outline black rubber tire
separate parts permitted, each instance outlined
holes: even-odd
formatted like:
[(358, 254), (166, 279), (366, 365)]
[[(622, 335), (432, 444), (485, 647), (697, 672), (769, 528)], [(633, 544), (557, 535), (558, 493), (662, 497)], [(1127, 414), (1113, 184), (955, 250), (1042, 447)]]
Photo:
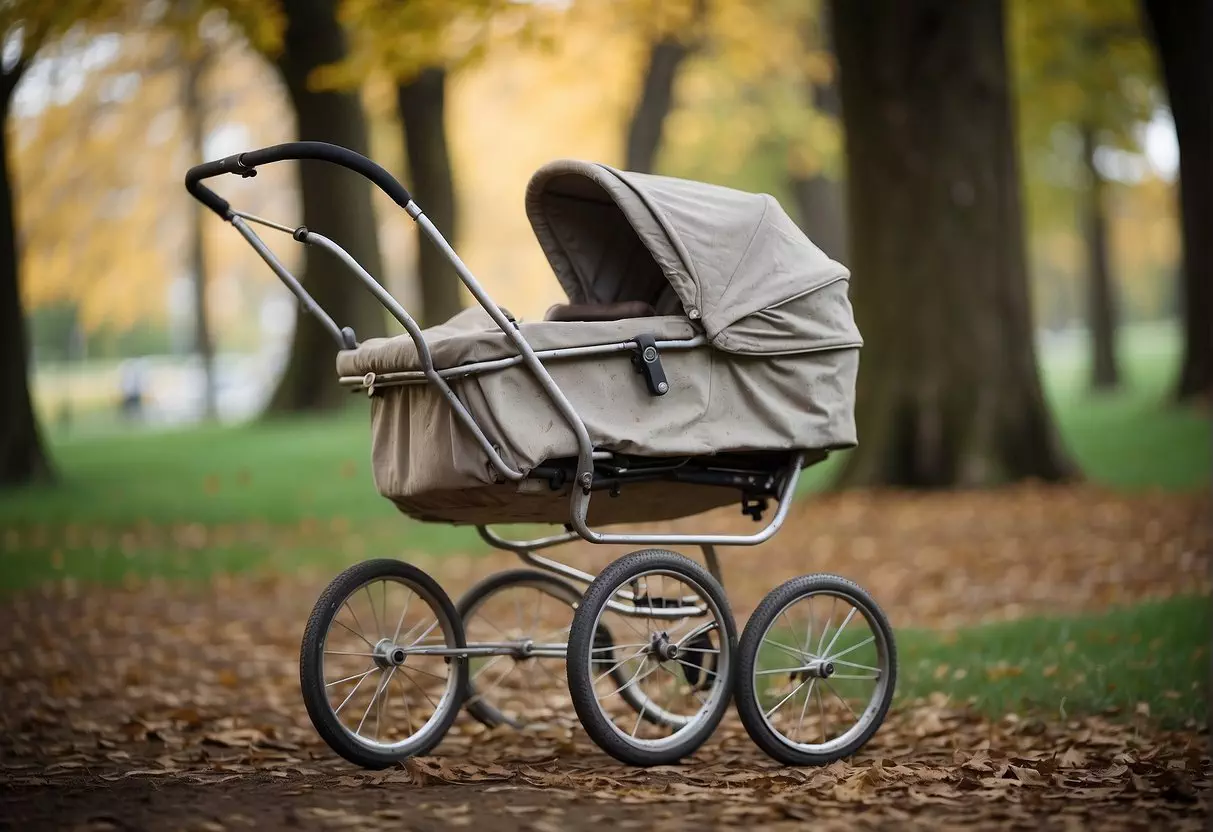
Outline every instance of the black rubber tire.
[(735, 664), (737, 642), (736, 627), (723, 589), (705, 568), (680, 554), (651, 548), (626, 555), (607, 566), (589, 586), (573, 620), (567, 658), (567, 673), (571, 698), (578, 716), (588, 735), (602, 750), (626, 764), (647, 767), (675, 763), (693, 753), (708, 740), (729, 708), (733, 684), (732, 678), (724, 678), (724, 693), (715, 704), (715, 709), (701, 719), (682, 741), (666, 749), (647, 749), (630, 744), (620, 736), (598, 706), (594, 691), (594, 678), (590, 669), (595, 625), (602, 610), (619, 589), (642, 573), (658, 569), (669, 571), (698, 585), (718, 609), (723, 626), (722, 643), (727, 642), (729, 649), (728, 673)]
[[(570, 583), (553, 575), (534, 569), (514, 569), (490, 575), (473, 586), (457, 602), (456, 607), (466, 634), (469, 617), (483, 600), (498, 592), (516, 585), (522, 585), (536, 588), (565, 603), (570, 607), (570, 620), (582, 597), (580, 592)], [(475, 719), (491, 729), (505, 723), (516, 729), (524, 725), (503, 713), (486, 699), (473, 699), (476, 695), (475, 683), (469, 678), (466, 693), (465, 709)], [(545, 661), (535, 657), (532, 661)]]
[(305, 628), (300, 655), (300, 681), (304, 703), (314, 727), (331, 749), (350, 762), (368, 769), (382, 769), (409, 757), (426, 754), (440, 743), (456, 717), (464, 701), (467, 684), (467, 661), (463, 658), (450, 658), (451, 671), (456, 677), (456, 687), (438, 721), (429, 727), (427, 737), (406, 753), (381, 752), (358, 743), (346, 732), (330, 706), (322, 672), (324, 643), (333, 618), (345, 600), (366, 583), (381, 578), (397, 578), (410, 585), (419, 596), (428, 596), (438, 607), (434, 614), (445, 619), (451, 630), (447, 638), (447, 647), (466, 647), (462, 622), (449, 598), (438, 583), (422, 570), (410, 564), (392, 559), (374, 559), (355, 564), (338, 575), (327, 587), (316, 602)]
[[(573, 584), (552, 574), (534, 569), (513, 569), (490, 575), (473, 586), (455, 604), (464, 626), (466, 636), (468, 616), (483, 599), (516, 584), (539, 587), (550, 595), (569, 604), (571, 620), (582, 600), (582, 594)], [(490, 729), (506, 723), (514, 728), (520, 728), (524, 725), (506, 716), (490, 702), (483, 699), (472, 701), (476, 694), (475, 684), (470, 678), (466, 690), (467, 701), (465, 707), (467, 713)], [(603, 626), (599, 628), (599, 649), (613, 643), (610, 630)], [(637, 712), (641, 709), (641, 703), (635, 697), (631, 688), (620, 694)], [(610, 668), (614, 663), (610, 653), (602, 655), (599, 665)], [(627, 681), (620, 670), (616, 670), (611, 674), (622, 684)]]
[[(832, 574), (813, 574), (791, 579), (768, 593), (750, 617), (741, 638), (735, 678), (735, 698), (739, 716), (751, 739), (772, 758), (787, 765), (800, 766), (821, 766), (852, 755), (868, 742), (884, 721), (895, 692), (897, 673), (897, 654), (893, 631), (884, 613), (867, 592), (851, 581)], [(791, 747), (767, 724), (753, 683), (755, 666), (763, 637), (771, 624), (783, 610), (804, 597), (826, 591), (843, 596), (854, 606), (870, 614), (869, 625), (881, 629), (888, 648), (888, 681), (874, 719), (864, 731), (840, 749), (827, 753), (815, 753)]]

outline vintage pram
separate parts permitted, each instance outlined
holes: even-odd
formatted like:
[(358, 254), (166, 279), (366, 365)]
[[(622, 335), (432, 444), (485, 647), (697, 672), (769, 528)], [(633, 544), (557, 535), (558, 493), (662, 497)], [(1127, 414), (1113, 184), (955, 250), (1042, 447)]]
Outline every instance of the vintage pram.
[[(483, 539), (536, 567), (491, 575), (454, 604), (427, 572), (397, 559), (369, 559), (340, 573), (317, 601), (303, 636), (300, 665), (303, 699), (318, 733), (345, 759), (375, 769), (434, 749), (463, 707), (487, 726), (543, 724), (567, 700), (548, 664), (565, 660), (568, 697), (590, 738), (619, 761), (642, 766), (672, 763), (690, 755), (711, 735), (734, 697), (745, 728), (760, 748), (786, 764), (822, 764), (852, 754), (872, 736), (886, 715), (896, 683), (896, 652), (889, 623), (870, 595), (844, 579), (819, 573), (790, 580), (766, 595), (739, 637), (721, 584), (716, 545), (749, 546), (771, 539), (788, 515), (802, 468), (856, 442), (852, 406), (860, 340), (847, 295), (849, 272), (810, 243), (772, 197), (573, 160), (541, 167), (528, 185), (525, 210), (568, 300), (537, 322), (520, 322), (494, 303), (404, 187), (376, 163), (342, 147), (296, 141), (195, 166), (185, 177), (188, 192), (236, 228), (337, 342), (339, 382), (371, 396), (374, 484), (404, 513), (419, 520), (476, 525)], [(444, 253), (479, 306), (424, 331), (396, 300), (340, 246), (312, 229), (287, 227), (234, 209), (201, 181), (222, 174), (253, 176), (259, 166), (288, 159), (332, 162), (369, 178), (418, 223), (424, 236)], [(358, 343), (352, 329), (339, 327), (271, 252), (249, 224), (266, 226), (333, 253), (388, 308), (407, 334)], [(598, 530), (602, 525), (668, 521), (732, 503), (764, 527), (752, 534), (617, 533)], [(543, 556), (538, 551), (579, 538), (593, 543), (701, 547), (707, 567), (665, 549), (642, 549), (615, 560), (596, 577)], [(506, 539), (489, 524), (563, 523), (561, 533), (529, 540)]]

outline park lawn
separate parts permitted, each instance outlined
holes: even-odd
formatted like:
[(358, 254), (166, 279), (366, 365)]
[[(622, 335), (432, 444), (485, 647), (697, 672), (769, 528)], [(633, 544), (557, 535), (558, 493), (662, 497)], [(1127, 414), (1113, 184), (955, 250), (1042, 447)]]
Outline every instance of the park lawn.
[[(1035, 617), (969, 627), (947, 632), (919, 629), (895, 630), (899, 668), (896, 697), (902, 704), (943, 692), (953, 706), (969, 706), (993, 720), (1008, 714), (1028, 714), (1061, 718), (1101, 714), (1147, 717), (1170, 728), (1205, 723), (1209, 675), (1210, 627), (1213, 615), (1208, 597), (1177, 597), (1099, 613), (1069, 617)], [(865, 644), (872, 630), (855, 622), (839, 636), (826, 636), (835, 647), (830, 653), (845, 656), (829, 686), (843, 696), (863, 702), (870, 695), (872, 682), (844, 678), (878, 665), (875, 644)], [(775, 687), (767, 704), (772, 706), (783, 697), (787, 679), (769, 671), (793, 664), (784, 648), (764, 646), (758, 664)], [(804, 640), (784, 626), (768, 637), (781, 644), (796, 646)]]
[[(0, 508), (0, 589), (23, 587), (69, 575), (85, 581), (116, 581), (130, 574), (188, 579), (285, 563), (327, 565), (346, 562), (360, 551), (433, 555), (482, 552), (486, 548), (471, 529), (410, 522), (376, 492), (371, 478), (367, 411), (364, 400), (353, 398), (349, 409), (335, 415), (259, 421), (233, 427), (215, 426), (160, 432), (113, 431), (89, 436), (52, 436), (52, 451), (62, 479), (58, 486), (5, 493)], [(1169, 399), (1179, 342), (1174, 327), (1150, 325), (1127, 328), (1121, 341), (1126, 384), (1119, 393), (1094, 395), (1085, 387), (1085, 348), (1080, 339), (1049, 343), (1040, 350), (1046, 388), (1064, 439), (1090, 480), (1116, 488), (1190, 490), (1209, 486), (1211, 437), (1208, 412), (1175, 406)], [(846, 456), (838, 454), (803, 475), (806, 494), (826, 487)]]
[(909, 630), (897, 633), (900, 654), (899, 697), (912, 699), (940, 690), (957, 702), (967, 702), (990, 717), (1025, 712), (1059, 716), (1109, 713), (1130, 715), (1140, 713), (1175, 728), (1190, 721), (1205, 724), (1210, 670), (1210, 639), (1213, 609), (1209, 598), (1188, 596), (1144, 603), (1093, 615), (1059, 618), (1030, 618), (969, 628), (946, 634), (922, 630)]

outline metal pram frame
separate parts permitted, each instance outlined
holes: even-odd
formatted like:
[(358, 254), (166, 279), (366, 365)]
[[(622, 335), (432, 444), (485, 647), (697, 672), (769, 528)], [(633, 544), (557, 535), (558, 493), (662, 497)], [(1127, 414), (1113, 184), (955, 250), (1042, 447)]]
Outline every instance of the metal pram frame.
[[(340, 377), (339, 384), (372, 394), (384, 387), (428, 384), (440, 391), (463, 427), (472, 435), (499, 476), (514, 483), (529, 476), (506, 462), (449, 382), (524, 364), (573, 432), (577, 450), (569, 506), (569, 520), (563, 532), (529, 540), (508, 540), (486, 525), (476, 526), (482, 539), (493, 547), (513, 552), (532, 567), (589, 586), (577, 609), (567, 645), (524, 639), (466, 644), (462, 624), (445, 594), (422, 570), (394, 561), (368, 561), (346, 570), (318, 601), (305, 637), (301, 665), (305, 702), (319, 733), (344, 757), (365, 766), (386, 765), (435, 746), (461, 706), (468, 686), (467, 665), (471, 657), (565, 657), (576, 649), (589, 658), (568, 666), (570, 688), (578, 715), (598, 744), (621, 760), (638, 764), (672, 762), (691, 752), (711, 734), (732, 694), (733, 658), (737, 637), (723, 593), (716, 545), (753, 546), (770, 539), (786, 520), (803, 464), (825, 458), (825, 451), (789, 451), (784, 465), (768, 471), (703, 470), (700, 483), (739, 489), (762, 477), (761, 492), (777, 498), (777, 510), (762, 529), (752, 534), (620, 533), (597, 531), (587, 524), (591, 495), (598, 485), (596, 463), (608, 463), (616, 455), (594, 447), (585, 423), (545, 366), (545, 362), (639, 350), (643, 346), (634, 339), (609, 344), (537, 351), (529, 344), (513, 319), (494, 301), (404, 187), (382, 167), (358, 153), (326, 143), (305, 141), (282, 144), (233, 155), (189, 169), (185, 181), (188, 192), (237, 230), (343, 350), (358, 348), (355, 332), (333, 320), (267, 246), (251, 225), (264, 226), (287, 234), (300, 243), (319, 246), (336, 256), (403, 326), (415, 345), (422, 370)], [(517, 351), (516, 356), (437, 369), (420, 325), (372, 275), (336, 242), (304, 226), (294, 228), (238, 210), (201, 182), (220, 175), (255, 176), (259, 166), (289, 160), (331, 162), (366, 177), (400, 206), (447, 258), (468, 290)], [(380, 694), (379, 686), (355, 732), (341, 722), (339, 712), (358, 690), (357, 686), (334, 711), (323, 671), (326, 640), (343, 603), (374, 580), (399, 582), (427, 601), (437, 623), (410, 644), (395, 636), (367, 642), (372, 668), (357, 679), (378, 670), (389, 688), (394, 673), (419, 657), (440, 657), (451, 666), (449, 683), (420, 739), (380, 744), (378, 710), (374, 743), (360, 733)], [(671, 622), (686, 619), (709, 619), (674, 639), (675, 626), (654, 633), (641, 661), (674, 662), (697, 668), (691, 689), (698, 688), (706, 713), (687, 718), (686, 724), (637, 693), (640, 670), (619, 688), (639, 715), (630, 737), (603, 720), (593, 686), (627, 661), (601, 673), (604, 664), (618, 655), (600, 619), (606, 611), (632, 618)], [(538, 551), (579, 539), (595, 544), (694, 545), (701, 547), (708, 571), (673, 553), (639, 552), (621, 559), (597, 576), (540, 555)], [(866, 595), (856, 596), (847, 585), (810, 588), (849, 601), (874, 627), (873, 643), (883, 646), (882, 658), (893, 661), (892, 637), (877, 606)], [(739, 692), (739, 710), (752, 736), (769, 752), (788, 761), (819, 762), (811, 749), (754, 735), (774, 731), (767, 716), (746, 715)], [(802, 650), (791, 678), (826, 680), (836, 672), (828, 655)], [(881, 694), (860, 731), (839, 748), (861, 745), (884, 717), (896, 672), (883, 677)], [(642, 720), (667, 724), (676, 734), (651, 746), (635, 737)], [(656, 576), (679, 580), (688, 593), (657, 597), (647, 587)], [(704, 336), (656, 342), (658, 350), (686, 350), (704, 346)], [(443, 643), (422, 643), (437, 625), (443, 629)], [(690, 663), (685, 657), (696, 650), (705, 655)], [(751, 682), (756, 685), (761, 672), (751, 667)], [(581, 696), (574, 689), (574, 676), (580, 674)]]

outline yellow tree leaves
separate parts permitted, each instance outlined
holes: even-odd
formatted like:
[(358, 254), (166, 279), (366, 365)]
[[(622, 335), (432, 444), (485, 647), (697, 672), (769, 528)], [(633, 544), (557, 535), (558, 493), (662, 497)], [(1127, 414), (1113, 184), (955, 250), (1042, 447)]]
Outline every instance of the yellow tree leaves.
[[(121, 331), (141, 322), (165, 320), (173, 281), (187, 276), (188, 196), (180, 185), (183, 172), (194, 161), (181, 111), (182, 32), (160, 22), (142, 25), (129, 21), (127, 31), (97, 39), (66, 39), (47, 48), (32, 69), (12, 129), (24, 297), (28, 309), (59, 301), (77, 304), (81, 322), (88, 331), (106, 325)], [(188, 21), (189, 30), (208, 33), (218, 54), (204, 83), (209, 141), (216, 156), (248, 148), (254, 142), (282, 141), (290, 135), (291, 116), (276, 95), (273, 71), (215, 13)], [(223, 192), (240, 196), (243, 208), (267, 211), (289, 221), (297, 215), (290, 169), (268, 171), (255, 183), (223, 183)], [(217, 228), (206, 231), (213, 275), (212, 292), (232, 298), (235, 282), (268, 277), (230, 235), (219, 236)], [(247, 310), (238, 302), (211, 305), (231, 320)]]

